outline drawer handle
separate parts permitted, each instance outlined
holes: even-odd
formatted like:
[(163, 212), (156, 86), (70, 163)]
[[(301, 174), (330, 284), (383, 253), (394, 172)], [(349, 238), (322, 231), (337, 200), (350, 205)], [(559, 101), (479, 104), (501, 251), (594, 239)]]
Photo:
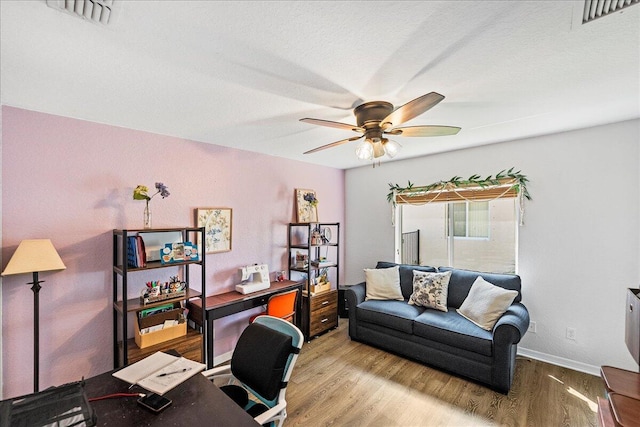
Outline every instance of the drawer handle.
[(322, 302), (321, 305), (326, 305), (330, 303), (328, 302), (330, 301), (326, 300)]
[(327, 318), (325, 318), (321, 320), (321, 323), (324, 323), (328, 321), (330, 319)]
[(633, 305), (631, 305), (629, 307), (631, 313), (633, 310)]

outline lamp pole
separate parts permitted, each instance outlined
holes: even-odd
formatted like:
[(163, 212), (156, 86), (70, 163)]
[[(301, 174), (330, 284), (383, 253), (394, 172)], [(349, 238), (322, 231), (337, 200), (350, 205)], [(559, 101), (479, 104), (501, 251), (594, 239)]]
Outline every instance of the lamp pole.
[(28, 283), (33, 285), (31, 288), (34, 294), (34, 393), (37, 393), (39, 390), (39, 292), (41, 288), (40, 283), (44, 282), (38, 280), (38, 272), (33, 272), (33, 282)]

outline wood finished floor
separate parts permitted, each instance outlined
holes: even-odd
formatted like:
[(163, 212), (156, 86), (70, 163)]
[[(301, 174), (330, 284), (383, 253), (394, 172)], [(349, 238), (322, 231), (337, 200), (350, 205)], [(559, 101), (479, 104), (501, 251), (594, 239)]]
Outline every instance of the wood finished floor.
[(287, 390), (288, 414), (285, 426), (531, 426), (598, 426), (596, 396), (605, 396), (601, 378), (518, 356), (513, 386), (508, 395), (497, 393), (483, 386), (357, 342), (352, 342), (348, 336), (348, 319), (341, 319), (338, 328), (304, 345), (294, 370)]

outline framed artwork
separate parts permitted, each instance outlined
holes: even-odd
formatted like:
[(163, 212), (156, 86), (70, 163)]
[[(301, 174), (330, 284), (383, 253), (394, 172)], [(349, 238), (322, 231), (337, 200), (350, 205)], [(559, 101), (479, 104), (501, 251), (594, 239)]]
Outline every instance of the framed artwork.
[(308, 189), (295, 189), (297, 216), (297, 222), (302, 223), (318, 222), (317, 207), (317, 200), (315, 191)]
[(203, 248), (205, 253), (207, 254), (231, 251), (232, 237), (232, 208), (196, 208), (196, 227), (205, 227), (205, 243), (198, 242), (198, 247)]

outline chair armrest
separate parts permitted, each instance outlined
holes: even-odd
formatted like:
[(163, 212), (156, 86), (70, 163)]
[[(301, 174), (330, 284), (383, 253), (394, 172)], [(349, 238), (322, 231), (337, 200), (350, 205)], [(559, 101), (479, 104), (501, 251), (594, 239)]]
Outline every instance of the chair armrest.
[(225, 366), (216, 367), (212, 369), (201, 372), (202, 375), (207, 379), (213, 382), (216, 380), (218, 380), (217, 386), (223, 384), (222, 380), (226, 380), (226, 385), (230, 385), (236, 383), (240, 384), (234, 376), (231, 371), (230, 365), (223, 365)]
[(498, 320), (493, 328), (494, 342), (499, 345), (512, 344), (517, 344), (528, 330), (530, 319), (528, 311), (522, 303), (514, 303), (509, 308)]
[(225, 366), (221, 366), (217, 367), (201, 372), (202, 375), (209, 379), (210, 379), (214, 377), (226, 376), (231, 375), (231, 369), (230, 365), (223, 365)]
[(283, 400), (265, 412), (253, 418), (259, 424), (263, 425), (272, 420), (270, 419), (275, 416), (280, 414), (282, 410), (286, 408), (286, 402), (287, 401)]

